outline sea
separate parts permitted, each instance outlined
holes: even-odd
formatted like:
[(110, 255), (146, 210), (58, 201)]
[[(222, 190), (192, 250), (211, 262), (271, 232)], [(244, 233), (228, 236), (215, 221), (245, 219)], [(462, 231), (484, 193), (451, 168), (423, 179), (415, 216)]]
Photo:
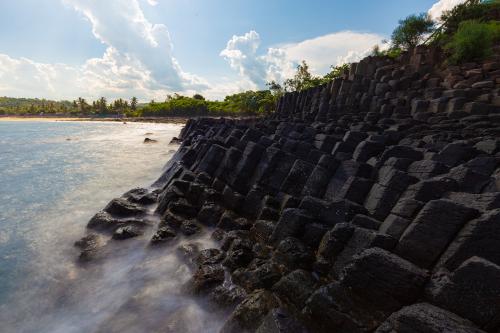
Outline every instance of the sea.
[[(172, 247), (152, 249), (147, 236), (111, 243), (111, 254), (91, 264), (82, 264), (78, 259), (79, 251), (73, 244), (84, 235), (88, 220), (112, 199), (135, 187), (148, 187), (159, 177), (178, 146), (169, 142), (178, 135), (183, 125), (174, 124), (68, 121), (0, 121), (0, 332), (74, 333), (86, 332), (217, 332), (221, 325), (221, 315), (206, 306), (203, 301), (187, 295), (182, 289), (192, 274)], [(203, 247), (213, 246), (209, 237), (202, 234), (196, 239), (179, 240), (176, 245), (196, 241)], [(145, 137), (157, 140), (155, 143), (144, 144)]]

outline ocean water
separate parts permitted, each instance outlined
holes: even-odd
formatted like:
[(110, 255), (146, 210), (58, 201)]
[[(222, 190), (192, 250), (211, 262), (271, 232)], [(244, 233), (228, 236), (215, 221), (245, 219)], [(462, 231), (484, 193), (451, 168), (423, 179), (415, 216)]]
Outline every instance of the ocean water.
[[(159, 177), (166, 163), (178, 147), (168, 142), (180, 133), (181, 125), (139, 123), (30, 121), (8, 122), (0, 121), (0, 332), (213, 332), (220, 327), (220, 316), (204, 306), (203, 302), (185, 295), (181, 289), (191, 275), (188, 267), (180, 261), (173, 248), (152, 249), (148, 244), (149, 234), (126, 241), (110, 241), (108, 256), (93, 263), (82, 266), (78, 261), (78, 251), (72, 244), (85, 234), (85, 226), (89, 219), (112, 199), (135, 187), (147, 187)], [(207, 235), (200, 235), (195, 240), (179, 239), (177, 245), (187, 242), (197, 242), (202, 248), (213, 246)], [(143, 144), (145, 136), (159, 140), (154, 144)]]

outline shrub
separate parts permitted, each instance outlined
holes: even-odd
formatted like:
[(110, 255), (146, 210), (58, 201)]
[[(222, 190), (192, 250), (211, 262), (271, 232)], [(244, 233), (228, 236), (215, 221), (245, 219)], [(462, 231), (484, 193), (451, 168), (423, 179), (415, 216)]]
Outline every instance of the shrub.
[(476, 21), (465, 21), (460, 24), (456, 33), (452, 36), (450, 41), (445, 46), (445, 48), (450, 54), (448, 61), (453, 64), (484, 59), (487, 56), (491, 55), (493, 43), (500, 37), (500, 24), (497, 22), (490, 22), (488, 23)]

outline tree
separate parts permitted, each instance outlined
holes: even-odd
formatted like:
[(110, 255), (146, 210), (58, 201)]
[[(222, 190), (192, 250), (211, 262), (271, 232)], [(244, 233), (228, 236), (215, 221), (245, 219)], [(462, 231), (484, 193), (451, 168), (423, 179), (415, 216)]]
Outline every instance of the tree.
[(322, 83), (326, 83), (333, 80), (334, 79), (340, 77), (349, 71), (349, 64), (341, 64), (343, 65), (331, 66), (330, 65), (331, 71), (322, 78)]
[(138, 102), (138, 99), (136, 97), (132, 97), (130, 102), (130, 106), (133, 111), (136, 111)]
[(104, 114), (107, 112), (107, 101), (105, 97), (101, 97), (99, 100), (98, 105), (99, 103), (99, 113)]
[(193, 99), (200, 100), (205, 100), (205, 98), (200, 94), (195, 94), (194, 96), (193, 94)]
[(88, 105), (85, 99), (80, 97), (79, 96), (77, 104), (78, 103), (79, 110), (81, 113), (85, 113)]
[(399, 21), (399, 25), (394, 30), (391, 37), (392, 41), (392, 47), (398, 49), (398, 48), (408, 50), (414, 48), (422, 42), (424, 36), (434, 30), (434, 23), (426, 13), (422, 13), (417, 15), (411, 15), (402, 20)]

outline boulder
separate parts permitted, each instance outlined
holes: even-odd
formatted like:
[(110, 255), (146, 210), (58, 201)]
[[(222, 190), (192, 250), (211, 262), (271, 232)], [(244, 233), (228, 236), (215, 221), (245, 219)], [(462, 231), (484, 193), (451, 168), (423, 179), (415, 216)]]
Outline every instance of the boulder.
[(116, 198), (111, 201), (104, 209), (104, 211), (112, 215), (123, 217), (129, 217), (138, 215), (142, 214), (146, 212), (146, 209), (123, 198)]
[(253, 332), (261, 325), (269, 311), (280, 306), (279, 305), (278, 301), (272, 293), (264, 290), (260, 290), (248, 295), (248, 297), (239, 304), (226, 321), (220, 331), (222, 333), (242, 333)]
[(437, 277), (428, 289), (428, 294), (432, 302), (459, 315), (472, 321), (487, 330), (497, 329), (500, 324), (500, 304), (499, 300), (500, 294), (500, 266), (494, 264), (480, 257), (472, 257), (459, 266), (449, 277)]
[(425, 268), (429, 267), (434, 264), (450, 242), (465, 223), (476, 216), (478, 212), (475, 210), (445, 199), (431, 201), (424, 206), (416, 218), (405, 231), (401, 237), (395, 250), (397, 254), (418, 265)]
[(374, 333), (392, 333), (396, 332), (401, 333), (485, 333), (471, 322), (452, 313), (443, 309), (427, 303), (419, 303), (405, 307), (394, 313), (381, 325), (377, 329)]

